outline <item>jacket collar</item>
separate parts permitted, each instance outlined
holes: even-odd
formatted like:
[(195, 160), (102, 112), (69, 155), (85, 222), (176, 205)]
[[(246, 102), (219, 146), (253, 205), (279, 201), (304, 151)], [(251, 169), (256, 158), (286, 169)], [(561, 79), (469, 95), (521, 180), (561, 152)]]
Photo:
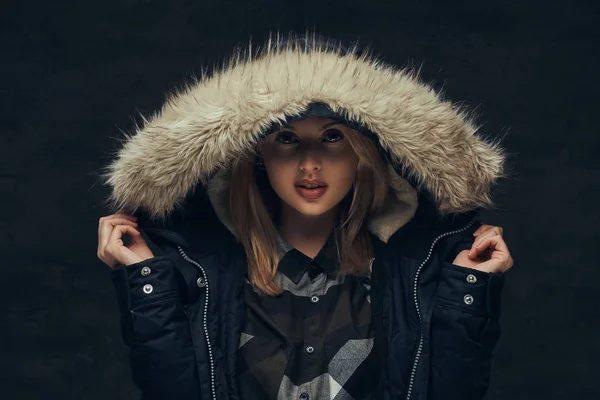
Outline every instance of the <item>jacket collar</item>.
[(338, 269), (340, 263), (337, 255), (335, 243), (335, 236), (333, 230), (327, 240), (314, 259), (304, 254), (292, 246), (278, 233), (278, 237), (280, 253), (280, 260), (278, 266), (278, 270), (289, 278), (297, 285), (305, 271), (308, 271), (310, 278), (314, 278), (319, 272), (324, 272), (330, 277), (334, 277)]

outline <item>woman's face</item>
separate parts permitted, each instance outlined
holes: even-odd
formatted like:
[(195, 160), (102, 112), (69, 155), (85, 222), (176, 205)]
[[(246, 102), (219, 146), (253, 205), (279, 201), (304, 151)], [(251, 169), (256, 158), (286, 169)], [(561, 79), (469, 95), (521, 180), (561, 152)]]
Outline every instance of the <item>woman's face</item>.
[[(265, 137), (261, 144), (261, 151), (270, 184), (283, 202), (303, 215), (317, 216), (323, 214), (335, 207), (346, 195), (353, 185), (358, 161), (358, 157), (345, 136), (352, 129), (325, 117), (313, 117), (294, 122)], [(297, 187), (298, 182), (303, 179), (318, 180), (325, 184), (326, 188), (320, 197), (314, 199), (315, 193)]]

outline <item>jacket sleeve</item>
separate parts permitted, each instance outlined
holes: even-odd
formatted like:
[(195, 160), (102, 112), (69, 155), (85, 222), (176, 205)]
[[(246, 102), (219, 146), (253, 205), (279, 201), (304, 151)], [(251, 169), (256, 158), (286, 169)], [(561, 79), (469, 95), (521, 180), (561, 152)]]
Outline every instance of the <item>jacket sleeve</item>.
[(504, 282), (504, 273), (489, 273), (453, 264), (453, 260), (460, 251), (471, 248), (475, 238), (472, 235), (477, 225), (453, 239), (441, 262), (440, 278), (433, 307), (430, 331), (430, 374), (427, 400), (457, 399), (466, 400), (480, 400), (484, 398), (489, 385), (493, 352), (500, 336), (500, 316), (501, 294)]
[(129, 358), (133, 382), (142, 391), (141, 400), (176, 399), (200, 399), (195, 357), (189, 325), (181, 294), (180, 285), (176, 277), (177, 271), (169, 255), (159, 255), (152, 258), (126, 266), (122, 265), (111, 271), (111, 276), (116, 292), (121, 318), (121, 334), (124, 342), (130, 349)]

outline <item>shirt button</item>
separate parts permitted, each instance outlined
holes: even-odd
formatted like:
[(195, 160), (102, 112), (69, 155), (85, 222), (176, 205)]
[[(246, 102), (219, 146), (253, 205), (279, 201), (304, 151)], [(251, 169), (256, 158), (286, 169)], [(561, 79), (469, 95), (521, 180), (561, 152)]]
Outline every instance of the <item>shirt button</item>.
[(319, 297), (317, 296), (313, 296), (312, 295), (311, 300), (313, 303), (317, 303), (319, 301)]
[(310, 267), (314, 269), (318, 268), (316, 267), (316, 263), (313, 261), (310, 262)]
[(199, 277), (197, 280), (197, 286), (201, 288), (205, 286), (206, 284), (206, 282), (204, 278), (203, 277)]
[(153, 286), (149, 284), (147, 284), (143, 286), (143, 290), (146, 294), (150, 294), (153, 290)]
[(151, 269), (149, 267), (145, 266), (146, 267), (143, 267), (141, 271), (141, 275), (146, 276), (147, 276), (151, 273)]
[(477, 280), (476, 276), (472, 274), (469, 274), (466, 279), (467, 281), (467, 282), (471, 283), (475, 283)]
[(312, 346), (308, 346), (307, 348), (306, 346), (306, 352), (308, 353), (312, 353), (314, 352), (314, 348)]
[(465, 304), (467, 304), (469, 305), (473, 303), (474, 299), (470, 294), (466, 294), (463, 299)]
[(309, 399), (309, 395), (305, 392), (304, 392), (300, 394), (299, 399), (302, 400), (307, 400)]

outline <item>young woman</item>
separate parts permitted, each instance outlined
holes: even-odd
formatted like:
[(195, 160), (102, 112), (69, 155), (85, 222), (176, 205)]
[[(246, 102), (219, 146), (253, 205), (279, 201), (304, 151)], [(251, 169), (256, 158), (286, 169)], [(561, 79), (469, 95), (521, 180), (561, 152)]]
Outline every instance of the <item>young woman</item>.
[(482, 208), (492, 205), (491, 187), (503, 174), (504, 153), (497, 143), (486, 142), (462, 113), (407, 71), (398, 71), (357, 50), (311, 36), (271, 40), (248, 60), (234, 59), (226, 68), (177, 94), (134, 135), (130, 136), (103, 176), (112, 189), (110, 206), (116, 213), (100, 219), (98, 257), (111, 267), (122, 317), (122, 336), (130, 351), (132, 378), (146, 399), (482, 399), (488, 387), (493, 349), (498, 341), (501, 294), (505, 272), (514, 264), (498, 226), (483, 225), (477, 217)]

